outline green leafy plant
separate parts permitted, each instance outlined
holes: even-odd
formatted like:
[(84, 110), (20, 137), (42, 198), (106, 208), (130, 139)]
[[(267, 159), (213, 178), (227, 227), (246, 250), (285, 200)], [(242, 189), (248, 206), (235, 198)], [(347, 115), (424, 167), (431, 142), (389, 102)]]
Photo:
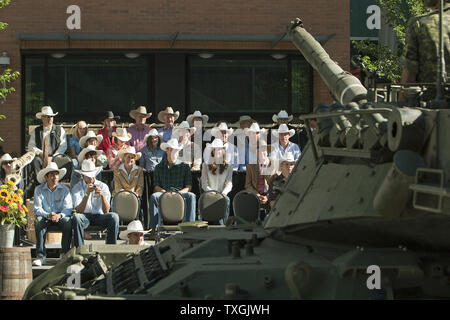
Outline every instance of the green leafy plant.
[(376, 0), (377, 5), (381, 8), (388, 22), (394, 31), (397, 39), (396, 47), (393, 51), (388, 47), (369, 41), (353, 41), (352, 43), (359, 53), (355, 58), (360, 63), (362, 70), (379, 78), (383, 78), (388, 81), (397, 82), (401, 79), (402, 66), (400, 64), (400, 58), (403, 52), (405, 41), (405, 35), (407, 23), (410, 18), (416, 16), (426, 13), (426, 9), (423, 6), (422, 0)]

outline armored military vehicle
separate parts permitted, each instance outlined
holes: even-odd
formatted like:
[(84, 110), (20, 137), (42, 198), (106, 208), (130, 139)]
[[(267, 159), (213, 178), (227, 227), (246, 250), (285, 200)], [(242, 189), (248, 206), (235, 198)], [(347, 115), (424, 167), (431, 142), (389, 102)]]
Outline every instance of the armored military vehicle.
[[(339, 67), (297, 19), (288, 26), (288, 33), (295, 45), (327, 84), (336, 102), (332, 106), (320, 105), (314, 114), (301, 116), (308, 128), (309, 142), (264, 224), (251, 224), (236, 218), (227, 227), (177, 234), (141, 251), (135, 247), (117, 252), (107, 248), (81, 247), (73, 250), (57, 265), (34, 280), (25, 293), (24, 299), (289, 299), (371, 299), (450, 298), (450, 238), (448, 234), (450, 225), (450, 107), (441, 95), (428, 105), (417, 99), (424, 87), (409, 89), (411, 96), (406, 103), (396, 101), (397, 88), (367, 91), (359, 80)], [(69, 267), (78, 267), (79, 287), (68, 285), (75, 274), (66, 273)], [(319, 130), (310, 132), (308, 119), (317, 119)]]

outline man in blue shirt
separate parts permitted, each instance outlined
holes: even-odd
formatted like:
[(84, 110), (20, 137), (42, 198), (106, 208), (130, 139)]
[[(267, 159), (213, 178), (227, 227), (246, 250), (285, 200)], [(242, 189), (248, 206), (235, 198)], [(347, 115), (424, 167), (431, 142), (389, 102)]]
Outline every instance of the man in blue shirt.
[(55, 225), (62, 229), (62, 238), (61, 245), (63, 254), (69, 251), (72, 235), (71, 215), (73, 206), (70, 191), (68, 187), (59, 183), (59, 179), (64, 177), (66, 171), (65, 167), (59, 170), (55, 162), (50, 162), (46, 167), (38, 172), (37, 179), (40, 184), (35, 190), (34, 195), (34, 213), (36, 217), (35, 225), (36, 241), (36, 251), (37, 259), (33, 261), (33, 265), (38, 266), (45, 264), (46, 255), (45, 240), (45, 235), (49, 225)]
[(73, 217), (74, 240), (75, 248), (84, 244), (84, 229), (91, 224), (101, 226), (107, 228), (107, 233), (106, 244), (116, 244), (119, 231), (119, 217), (117, 213), (109, 212), (111, 195), (108, 186), (104, 183), (95, 179), (97, 175), (102, 169), (102, 167), (96, 167), (94, 162), (90, 160), (83, 160), (81, 170), (75, 170), (83, 176), (83, 179), (73, 187), (72, 192), (73, 203), (77, 213)]
[(174, 112), (172, 107), (167, 107), (166, 109), (159, 112), (158, 115), (158, 120), (163, 123), (164, 123), (164, 126), (157, 131), (162, 134), (162, 141), (165, 142), (169, 141), (172, 137), (172, 130), (174, 126), (174, 122), (178, 119), (179, 115), (179, 111)]
[(169, 191), (173, 189), (181, 193), (186, 202), (184, 221), (195, 221), (196, 209), (196, 198), (195, 194), (190, 192), (192, 185), (192, 177), (189, 165), (183, 162), (177, 161), (178, 153), (182, 148), (178, 143), (177, 139), (173, 138), (166, 143), (161, 143), (161, 149), (166, 152), (166, 156), (156, 167), (154, 173), (154, 192), (150, 197), (150, 227), (153, 229), (160, 225), (161, 218), (158, 209), (159, 199), (164, 192)]
[(295, 134), (295, 129), (289, 129), (286, 124), (281, 124), (278, 130), (272, 130), (273, 134), (272, 141), (272, 145), (276, 149), (268, 156), (274, 158), (279, 159), (283, 156), (288, 152), (290, 152), (293, 154), (295, 161), (300, 157), (301, 153), (300, 149), (298, 145), (288, 140)]

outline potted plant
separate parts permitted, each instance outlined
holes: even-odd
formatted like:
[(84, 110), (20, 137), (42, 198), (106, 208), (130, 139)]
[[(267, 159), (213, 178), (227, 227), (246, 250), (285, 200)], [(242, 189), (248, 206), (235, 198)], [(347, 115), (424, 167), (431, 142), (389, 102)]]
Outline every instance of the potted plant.
[(23, 203), (23, 191), (15, 186), (15, 183), (10, 180), (6, 184), (0, 185), (0, 247), (6, 247), (8, 248), (13, 247), (14, 235), (15, 227), (24, 227), (27, 223), (26, 216), (28, 212), (27, 208)]

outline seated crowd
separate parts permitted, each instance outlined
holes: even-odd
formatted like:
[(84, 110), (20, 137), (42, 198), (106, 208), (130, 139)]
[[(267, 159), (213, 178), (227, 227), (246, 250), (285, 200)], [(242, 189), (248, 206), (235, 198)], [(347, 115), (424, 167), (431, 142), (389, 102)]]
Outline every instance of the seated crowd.
[[(39, 185), (35, 188), (34, 201), (34, 212), (36, 216), (37, 258), (33, 263), (39, 265), (45, 262), (45, 234), (49, 225), (58, 225), (62, 230), (62, 253), (69, 251), (72, 235), (76, 247), (84, 244), (84, 231), (90, 224), (107, 228), (106, 244), (116, 244), (119, 234), (119, 216), (110, 210), (111, 197), (122, 190), (130, 190), (141, 200), (143, 193), (145, 172), (153, 172), (152, 190), (148, 199), (150, 228), (153, 233), (161, 223), (159, 211), (159, 199), (164, 192), (178, 191), (186, 201), (184, 221), (195, 221), (197, 217), (197, 195), (192, 192), (193, 182), (192, 172), (200, 172), (200, 192), (215, 191), (222, 194), (227, 204), (227, 210), (221, 224), (225, 223), (230, 213), (230, 193), (233, 187), (233, 171), (245, 172), (245, 189), (257, 195), (264, 208), (270, 209), (288, 178), (304, 147), (290, 140), (295, 136), (300, 141), (300, 136), (288, 123), (294, 118), (283, 110), (273, 116), (275, 124), (268, 137), (268, 130), (260, 128), (259, 124), (248, 116), (241, 116), (236, 124), (237, 130), (229, 128), (226, 122), (219, 122), (210, 129), (206, 129), (209, 117), (196, 111), (179, 124), (174, 124), (181, 114), (169, 107), (158, 113), (157, 119), (164, 125), (158, 130), (145, 123), (153, 113), (147, 113), (146, 107), (142, 106), (130, 111), (129, 116), (136, 122), (127, 128), (116, 126), (116, 120), (121, 119), (108, 110), (101, 120), (103, 128), (94, 133), (84, 121), (80, 121), (73, 127), (67, 143), (65, 130), (52, 122), (56, 115), (50, 106), (45, 106), (35, 116), (43, 122), (32, 132), (28, 145), (28, 151), (34, 151), (36, 155), (33, 163)], [(66, 168), (59, 168), (53, 160), (57, 155), (66, 153), (71, 158), (73, 166), (69, 187), (59, 181), (66, 173)], [(143, 241), (140, 237), (146, 232), (141, 225), (134, 222), (120, 238), (140, 245)], [(112, 190), (101, 180), (102, 170), (107, 168), (113, 171), (113, 186)], [(5, 155), (0, 160), (0, 166), (4, 172), (11, 157)], [(77, 214), (71, 217), (74, 210)]]

